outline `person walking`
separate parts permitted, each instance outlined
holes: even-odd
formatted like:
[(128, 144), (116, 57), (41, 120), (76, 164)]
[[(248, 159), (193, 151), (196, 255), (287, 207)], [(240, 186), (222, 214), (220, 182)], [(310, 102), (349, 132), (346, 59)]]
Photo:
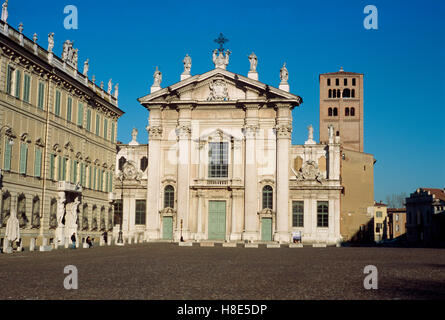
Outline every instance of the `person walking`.
[(86, 240), (87, 245), (88, 243), (89, 248), (93, 247), (92, 246), (92, 243), (90, 237), (88, 236)]
[(71, 237), (72, 245), (72, 249), (76, 249), (76, 237), (74, 232), (73, 235)]
[(107, 238), (108, 236), (107, 231), (103, 231), (105, 232), (102, 234), (104, 242), (105, 242), (105, 246), (107, 243)]

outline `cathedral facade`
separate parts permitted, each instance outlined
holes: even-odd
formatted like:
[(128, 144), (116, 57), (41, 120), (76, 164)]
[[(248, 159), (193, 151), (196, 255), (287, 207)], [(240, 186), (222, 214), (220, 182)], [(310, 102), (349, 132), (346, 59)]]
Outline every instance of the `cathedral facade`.
[(302, 97), (290, 93), (286, 65), (280, 70), (280, 86), (276, 88), (258, 81), (257, 60), (255, 54), (249, 55), (250, 67), (247, 77), (227, 70), (230, 51), (215, 50), (213, 57), (215, 68), (203, 74), (191, 75), (191, 58), (186, 56), (181, 81), (166, 88), (161, 87), (162, 73), (156, 68), (153, 85), (149, 94), (138, 100), (149, 111), (148, 144), (138, 145), (135, 133), (129, 145), (120, 144), (116, 162), (116, 188), (114, 193), (116, 213), (123, 213), (124, 238), (151, 241), (180, 241), (269, 242), (290, 243), (295, 233), (301, 234), (303, 243), (317, 243), (336, 244), (341, 241), (340, 226), (340, 200), (342, 187), (340, 180), (340, 137), (335, 137), (334, 128), (330, 125), (327, 142), (321, 144), (314, 141), (312, 125), (308, 129), (308, 138), (304, 145), (291, 145), (292, 110), (302, 105)]

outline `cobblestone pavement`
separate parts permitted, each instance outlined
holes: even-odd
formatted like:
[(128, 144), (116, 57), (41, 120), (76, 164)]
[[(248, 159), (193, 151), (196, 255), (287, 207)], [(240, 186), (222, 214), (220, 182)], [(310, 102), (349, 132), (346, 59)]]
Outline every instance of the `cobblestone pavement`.
[[(121, 246), (97, 247), (90, 249), (67, 249), (48, 252), (29, 252), (0, 255), (0, 299), (182, 299), (199, 300), (203, 299), (264, 300), (270, 299), (287, 300), (312, 299), (445, 299), (445, 249), (371, 248), (316, 248), (308, 247), (296, 249), (285, 248), (275, 249), (262, 247), (256, 248), (224, 248), (220, 246), (210, 247), (180, 247), (176, 244), (159, 243), (145, 244)], [(364, 290), (364, 267), (368, 265), (376, 265), (379, 281), (377, 290)], [(78, 290), (65, 290), (63, 284), (66, 275), (63, 270), (69, 264), (78, 268)]]

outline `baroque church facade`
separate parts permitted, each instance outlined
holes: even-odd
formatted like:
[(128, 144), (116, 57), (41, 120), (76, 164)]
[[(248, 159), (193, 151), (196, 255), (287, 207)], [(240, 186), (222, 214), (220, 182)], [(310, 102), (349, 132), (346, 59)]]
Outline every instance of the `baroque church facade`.
[(316, 243), (337, 244), (342, 241), (340, 230), (340, 201), (342, 189), (340, 177), (341, 148), (339, 136), (335, 136), (333, 126), (329, 125), (327, 139), (323, 144), (314, 141), (312, 125), (308, 129), (308, 138), (304, 145), (291, 145), (292, 111), (304, 102), (300, 96), (290, 93), (286, 64), (280, 71), (280, 86), (276, 88), (258, 81), (257, 60), (255, 54), (249, 55), (250, 67), (247, 77), (227, 70), (230, 52), (219, 49), (213, 53), (214, 70), (198, 75), (191, 75), (191, 58), (186, 55), (181, 81), (166, 88), (161, 88), (162, 74), (156, 67), (153, 85), (149, 94), (138, 100), (149, 111), (148, 144), (140, 144), (136, 141), (137, 133), (134, 129), (132, 142), (127, 145), (119, 144), (115, 167), (115, 217), (123, 215), (123, 234), (127, 241), (181, 241), (269, 242), (290, 243), (294, 233), (300, 233), (304, 243)]

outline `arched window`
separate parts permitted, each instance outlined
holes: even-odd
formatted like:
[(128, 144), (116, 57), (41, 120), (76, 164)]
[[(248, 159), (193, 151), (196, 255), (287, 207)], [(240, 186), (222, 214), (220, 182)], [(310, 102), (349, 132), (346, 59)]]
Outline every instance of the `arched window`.
[(140, 163), (140, 168), (142, 172), (144, 172), (148, 166), (148, 161), (147, 157), (144, 156), (141, 160)]
[(350, 98), (350, 94), (351, 95), (350, 89), (346, 88), (343, 90), (343, 98)]
[(272, 209), (273, 207), (273, 190), (271, 186), (268, 185), (264, 187), (262, 191), (262, 201), (263, 209)]
[(354, 98), (355, 98), (355, 89), (352, 89), (351, 92), (351, 97)]
[(56, 229), (57, 227), (57, 199), (53, 198), (50, 203), (50, 218), (49, 225), (50, 229)]
[(347, 106), (345, 109), (345, 116), (349, 116), (349, 109)]
[(121, 172), (123, 169), (123, 167), (126, 162), (126, 158), (122, 156), (119, 160), (119, 165), (118, 163), (119, 169)]
[(337, 98), (341, 98), (341, 93), (340, 89), (337, 89)]
[(335, 107), (333, 110), (333, 116), (338, 116), (338, 109)]
[(10, 215), (11, 203), (11, 197), (10, 193), (6, 191), (2, 196), (2, 205), (0, 217), (0, 227), (5, 227), (8, 219)]
[(332, 116), (333, 114), (333, 109), (330, 107), (328, 110), (328, 116)]
[(25, 195), (21, 194), (18, 198), (17, 207), (17, 217), (19, 221), (19, 225), (21, 228), (25, 228), (28, 222), (28, 219), (26, 215), (26, 199)]
[(331, 86), (331, 79), (327, 79), (327, 86)]
[(169, 185), (165, 187), (164, 192), (164, 208), (174, 208), (174, 188), (170, 185)]
[(336, 92), (337, 94), (337, 90), (334, 89), (333, 92), (333, 98), (336, 98), (337, 96)]
[(336, 136), (340, 136), (340, 135), (339, 131), (336, 131)]
[(350, 115), (353, 116), (355, 116), (355, 108), (353, 107), (351, 107)]
[(328, 93), (328, 97), (331, 98), (332, 98), (332, 89), (329, 89)]
[(32, 228), (40, 228), (40, 200), (38, 196), (36, 196), (33, 200), (32, 208), (32, 212), (31, 223)]

